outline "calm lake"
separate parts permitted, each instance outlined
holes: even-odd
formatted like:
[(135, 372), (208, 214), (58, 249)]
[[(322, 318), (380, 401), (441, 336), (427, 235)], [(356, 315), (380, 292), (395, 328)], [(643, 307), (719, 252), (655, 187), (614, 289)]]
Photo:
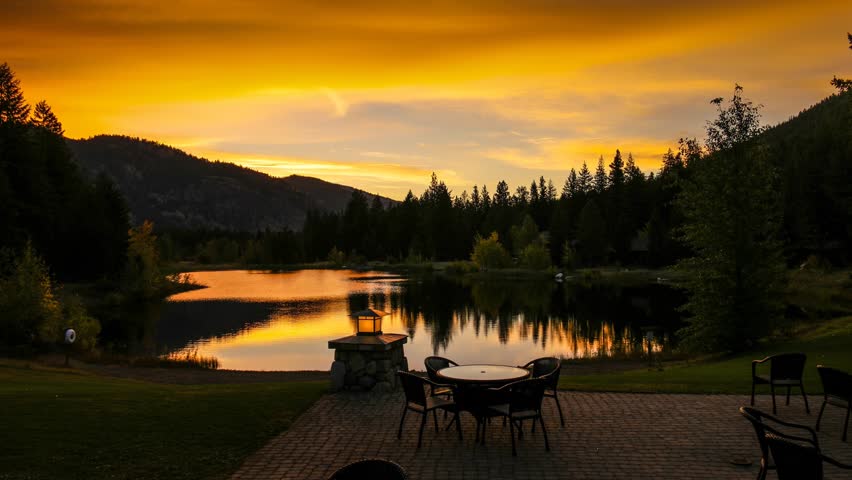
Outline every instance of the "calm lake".
[(150, 327), (139, 344), (159, 354), (192, 351), (218, 358), (221, 368), (252, 370), (328, 370), (334, 353), (327, 348), (328, 340), (352, 334), (355, 328), (349, 313), (371, 307), (392, 313), (383, 322), (383, 331), (410, 335), (405, 350), (411, 367), (421, 369), (426, 355), (442, 355), (463, 363), (521, 364), (539, 356), (588, 357), (641, 355), (647, 348), (647, 326), (656, 327), (651, 347), (656, 350), (670, 348), (670, 338), (680, 321), (676, 308), (683, 300), (679, 293), (663, 285), (620, 286), (566, 282), (502, 280), (462, 281), (439, 275), (403, 276), (389, 273), (336, 270), (307, 270), (291, 272), (244, 271), (191, 272), (195, 281), (209, 287), (175, 295), (145, 312)]

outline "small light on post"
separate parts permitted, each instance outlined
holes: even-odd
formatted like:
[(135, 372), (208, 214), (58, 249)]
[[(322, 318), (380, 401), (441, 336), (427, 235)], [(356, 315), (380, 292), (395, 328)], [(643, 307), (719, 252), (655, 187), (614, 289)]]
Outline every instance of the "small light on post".
[(356, 323), (357, 335), (361, 336), (366, 335), (372, 335), (374, 336), (382, 334), (382, 317), (388, 315), (389, 313), (373, 309), (367, 309), (362, 311), (354, 312), (351, 316), (356, 318)]

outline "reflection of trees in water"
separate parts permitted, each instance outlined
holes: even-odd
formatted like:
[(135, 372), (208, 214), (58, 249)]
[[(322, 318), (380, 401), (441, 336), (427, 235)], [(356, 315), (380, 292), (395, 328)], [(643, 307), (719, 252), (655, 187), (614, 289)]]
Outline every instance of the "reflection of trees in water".
[[(675, 308), (682, 300), (669, 289), (662, 287), (620, 287), (597, 285), (560, 284), (550, 281), (461, 280), (456, 282), (440, 276), (413, 278), (398, 291), (390, 294), (389, 303), (411, 335), (420, 321), (430, 335), (434, 353), (447, 349), (456, 331), (472, 328), (476, 336), (496, 334), (499, 342), (505, 345), (515, 333), (519, 339), (545, 347), (554, 343), (567, 349), (563, 354), (573, 357), (621, 356), (643, 351), (643, 336), (640, 326), (655, 324), (666, 330), (676, 327), (679, 321)], [(654, 349), (658, 351), (670, 345), (670, 336), (666, 333), (655, 338)]]
[[(166, 302), (153, 304), (134, 312), (125, 312), (115, 321), (102, 317), (105, 341), (122, 351), (160, 353), (181, 349), (201, 340), (238, 335), (247, 330), (264, 326), (284, 316), (296, 322), (347, 308), (349, 313), (372, 307), (392, 312), (395, 320), (401, 323), (406, 333), (413, 338), (419, 325), (426, 330), (433, 352), (445, 351), (461, 332), (471, 328), (476, 337), (494, 338), (502, 344), (514, 341), (534, 344), (571, 357), (619, 356), (643, 351), (643, 326), (655, 325), (659, 327), (653, 347), (657, 351), (670, 348), (672, 339), (669, 333), (679, 326), (679, 318), (675, 308), (682, 303), (682, 295), (663, 286), (621, 287), (523, 280), (453, 280), (446, 277), (426, 275), (411, 278), (400, 285), (385, 285), (349, 295), (345, 298), (272, 303), (229, 301)], [(339, 321), (349, 323), (354, 333), (356, 320), (350, 317)]]
[(246, 302), (227, 300), (152, 303), (140, 306), (141, 309), (123, 313), (122, 331), (111, 331), (104, 337), (113, 349), (133, 354), (163, 354), (183, 349), (196, 342), (208, 339), (235, 336), (255, 328), (266, 326), (277, 318), (284, 317), (294, 319), (321, 314), (340, 305), (340, 300), (321, 299), (315, 300), (284, 302)]

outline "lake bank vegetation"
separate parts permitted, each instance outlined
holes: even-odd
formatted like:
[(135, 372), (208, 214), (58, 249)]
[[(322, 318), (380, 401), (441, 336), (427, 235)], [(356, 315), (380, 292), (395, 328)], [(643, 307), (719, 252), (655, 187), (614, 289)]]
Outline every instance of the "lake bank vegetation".
[[(133, 227), (124, 198), (109, 178), (101, 174), (91, 181), (82, 175), (65, 142), (62, 125), (44, 100), (32, 108), (26, 103), (19, 81), (6, 63), (0, 65), (0, 217), (0, 325), (0, 349), (13, 353), (49, 350), (60, 344), (67, 328), (73, 328), (78, 335), (72, 349), (82, 352), (93, 349), (103, 326), (88, 310), (90, 299), (113, 305), (146, 301), (195, 286), (186, 275), (164, 275), (160, 272), (157, 239), (149, 222)], [(71, 284), (73, 288), (63, 289), (65, 283)]]

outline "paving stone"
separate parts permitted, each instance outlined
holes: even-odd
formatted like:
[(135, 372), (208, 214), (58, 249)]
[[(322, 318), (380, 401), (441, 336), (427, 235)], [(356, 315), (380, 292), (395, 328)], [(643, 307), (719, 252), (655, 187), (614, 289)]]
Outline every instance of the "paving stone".
[[(343, 465), (369, 456), (390, 459), (402, 465), (413, 479), (585, 479), (753, 479), (757, 475), (760, 453), (752, 426), (738, 413), (738, 407), (749, 403), (747, 396), (725, 395), (630, 394), (559, 392), (567, 426), (561, 428), (553, 399), (545, 399), (544, 413), (551, 450), (545, 451), (540, 427), (534, 434), (526, 427), (523, 439), (518, 442), (518, 457), (512, 457), (508, 430), (499, 419), (487, 427), (486, 446), (474, 444), (475, 425), (471, 415), (463, 414), (463, 441), (459, 440), (455, 430), (435, 432), (432, 418), (425, 426), (422, 448), (416, 449), (420, 415), (408, 413), (401, 440), (396, 437), (404, 401), (401, 392), (384, 394), (345, 392), (324, 396), (286, 430), (248, 458), (233, 479), (325, 479)], [(826, 409), (819, 441), (826, 454), (852, 465), (852, 445), (840, 441), (843, 416), (841, 409)], [(817, 413), (805, 414), (801, 398), (793, 398), (789, 407), (779, 402), (778, 416), (785, 420), (813, 426)], [(850, 473), (827, 464), (826, 479), (851, 479)], [(744, 457), (754, 462), (749, 468), (730, 464), (735, 457)], [(758, 396), (757, 408), (772, 409), (769, 396)], [(821, 397), (811, 396), (811, 404), (819, 408)], [(439, 423), (442, 427), (447, 423), (439, 413)], [(771, 471), (768, 479), (778, 478)]]

